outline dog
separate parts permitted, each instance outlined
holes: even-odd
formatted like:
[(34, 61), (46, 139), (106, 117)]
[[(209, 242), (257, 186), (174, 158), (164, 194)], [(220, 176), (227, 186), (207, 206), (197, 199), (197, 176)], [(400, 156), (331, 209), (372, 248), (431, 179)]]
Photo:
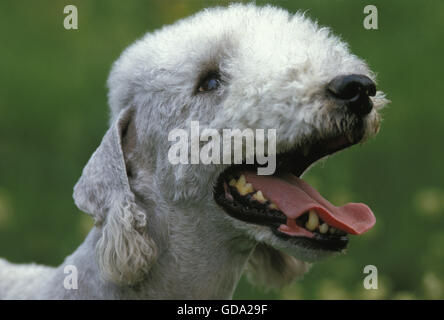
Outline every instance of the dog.
[[(94, 218), (95, 225), (79, 248), (58, 267), (13, 264), (0, 259), (0, 299), (230, 299), (244, 270), (257, 283), (274, 287), (286, 285), (305, 273), (313, 262), (345, 251), (349, 234), (362, 234), (375, 224), (374, 215), (366, 205), (353, 203), (340, 207), (333, 206), (300, 177), (317, 161), (368, 139), (378, 132), (381, 117), (379, 112), (388, 102), (383, 92), (376, 90), (375, 75), (363, 60), (352, 54), (345, 43), (328, 29), (320, 26), (301, 13), (292, 14), (278, 7), (235, 4), (226, 7), (210, 8), (144, 36), (125, 50), (113, 66), (108, 79), (110, 115), (110, 127), (98, 148), (91, 157), (74, 189), (75, 205)], [(192, 121), (199, 121), (200, 128), (220, 131), (224, 129), (276, 129), (276, 171), (271, 175), (258, 175), (255, 170), (261, 167), (260, 163), (243, 163), (173, 164), (167, 158), (173, 142), (167, 135), (175, 129), (189, 130)], [(67, 270), (76, 270), (75, 278), (66, 287)], [(199, 141), (201, 147), (211, 142)]]

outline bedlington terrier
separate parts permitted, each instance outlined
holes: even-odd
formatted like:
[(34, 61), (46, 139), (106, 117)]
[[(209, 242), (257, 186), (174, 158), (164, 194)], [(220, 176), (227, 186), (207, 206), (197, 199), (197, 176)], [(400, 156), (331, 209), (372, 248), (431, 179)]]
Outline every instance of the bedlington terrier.
[[(329, 155), (364, 141), (378, 132), (380, 118), (378, 112), (387, 102), (382, 92), (375, 89), (375, 77), (363, 60), (350, 53), (347, 45), (329, 31), (300, 13), (292, 14), (277, 7), (236, 4), (226, 7), (211, 8), (144, 36), (129, 47), (113, 65), (108, 81), (111, 116), (109, 130), (85, 167), (74, 191), (75, 204), (94, 218), (95, 225), (79, 248), (58, 267), (32, 265), (15, 265), (0, 259), (0, 299), (196, 299), (231, 298), (242, 273), (246, 270), (253, 282), (276, 287), (286, 285), (307, 271), (311, 263), (345, 250), (349, 235), (362, 234), (373, 226), (376, 218), (365, 204), (351, 203), (336, 208), (299, 177), (313, 164)], [(219, 162), (173, 163), (168, 154), (178, 140), (171, 140), (170, 133), (177, 129), (190, 130), (192, 121), (198, 121), (200, 130), (209, 129), (220, 133), (227, 129), (277, 130), (273, 147), (263, 154), (276, 159), (274, 174), (259, 174), (255, 170), (266, 166), (258, 161), (247, 163), (244, 155), (239, 163)], [(202, 139), (196, 145), (202, 149), (214, 139)], [(265, 137), (262, 148), (272, 145), (273, 139)], [(233, 146), (233, 154), (246, 146)]]

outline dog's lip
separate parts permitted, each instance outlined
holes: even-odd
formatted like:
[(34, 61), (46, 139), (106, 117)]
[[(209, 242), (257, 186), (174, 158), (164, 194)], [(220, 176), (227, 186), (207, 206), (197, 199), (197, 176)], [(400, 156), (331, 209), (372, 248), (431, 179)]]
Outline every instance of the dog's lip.
[[(276, 171), (279, 175), (279, 172), (290, 172), (295, 176), (299, 177), (314, 163), (324, 157), (345, 149), (350, 147), (360, 142), (364, 136), (364, 132), (360, 129), (355, 132), (338, 135), (337, 136), (333, 135), (332, 136), (316, 140), (307, 147), (307, 146), (297, 148), (288, 152), (281, 153), (281, 157), (286, 156), (290, 159), (284, 160), (282, 164), (278, 162)], [(307, 153), (305, 156), (303, 152)]]
[(347, 247), (349, 240), (348, 236), (330, 237), (323, 237), (316, 234), (311, 238), (299, 236), (292, 236), (282, 232), (278, 230), (280, 229), (271, 228), (271, 230), (276, 237), (282, 239), (283, 241), (293, 243), (294, 245), (301, 246), (315, 250), (331, 251), (336, 252), (341, 251)]

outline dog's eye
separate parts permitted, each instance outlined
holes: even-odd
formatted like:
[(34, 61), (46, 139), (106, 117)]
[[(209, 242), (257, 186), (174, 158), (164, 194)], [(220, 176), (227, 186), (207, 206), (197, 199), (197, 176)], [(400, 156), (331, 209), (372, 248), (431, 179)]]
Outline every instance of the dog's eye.
[(219, 74), (215, 73), (211, 73), (206, 76), (206, 77), (202, 79), (198, 87), (198, 92), (206, 92), (211, 91), (216, 89), (220, 86), (220, 82), (221, 82)]

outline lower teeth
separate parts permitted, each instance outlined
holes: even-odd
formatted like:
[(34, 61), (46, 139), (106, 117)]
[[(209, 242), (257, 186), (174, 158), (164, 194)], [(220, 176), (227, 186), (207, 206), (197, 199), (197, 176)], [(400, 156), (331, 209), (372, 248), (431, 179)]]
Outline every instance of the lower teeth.
[(254, 199), (262, 203), (265, 203), (267, 201), (265, 197), (263, 195), (261, 191), (260, 190), (256, 192), (253, 196)]
[(317, 232), (321, 234), (342, 235), (347, 234), (343, 231), (328, 225), (327, 223), (322, 221), (317, 214), (315, 210), (309, 210), (299, 217), (296, 221), (298, 226), (302, 227), (312, 232)]
[(328, 231), (329, 227), (326, 223), (323, 223), (323, 224), (319, 226), (319, 232), (323, 234), (324, 234)]

